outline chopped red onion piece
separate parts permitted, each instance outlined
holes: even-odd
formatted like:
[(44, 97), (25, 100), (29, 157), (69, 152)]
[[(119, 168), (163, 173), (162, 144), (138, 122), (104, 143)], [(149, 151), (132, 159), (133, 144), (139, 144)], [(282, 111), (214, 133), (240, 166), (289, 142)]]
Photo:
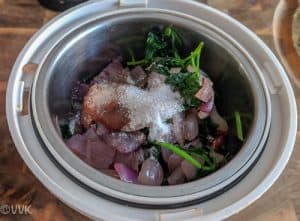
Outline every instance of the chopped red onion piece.
[(114, 162), (122, 163), (135, 170), (138, 171), (138, 168), (140, 164), (144, 161), (144, 150), (141, 148), (133, 152), (129, 153), (121, 153), (118, 151), (116, 151), (116, 154)]
[(177, 142), (181, 145), (185, 144), (184, 143), (183, 128), (183, 124), (184, 118), (182, 113), (177, 113), (179, 114), (174, 115), (173, 119), (172, 117), (173, 129), (172, 127), (174, 135)]
[(140, 184), (147, 185), (158, 186), (162, 184), (164, 174), (161, 166), (158, 161), (154, 160), (150, 158), (143, 162), (141, 170), (139, 173), (138, 177), (138, 181)]
[(129, 76), (130, 73), (128, 68), (124, 68), (121, 63), (121, 59), (120, 58), (116, 58), (118, 59), (115, 59), (110, 63), (93, 79), (93, 83), (112, 82), (119, 83), (131, 83), (129, 82), (128, 82)]
[(70, 139), (66, 141), (67, 146), (78, 156), (87, 163), (95, 168), (100, 169), (106, 169), (112, 164), (115, 154), (115, 149), (111, 147), (102, 141), (98, 136), (95, 131), (93, 127), (89, 129), (88, 128), (87, 132), (82, 135), (80, 134), (73, 135)]
[(169, 150), (165, 148), (161, 148), (161, 151), (163, 159), (165, 162), (168, 162), (169, 158), (172, 154), (172, 151)]
[(197, 114), (196, 110), (192, 109), (194, 110), (192, 110), (188, 112), (186, 117), (184, 121), (183, 128), (183, 134), (185, 139), (191, 141), (197, 137), (199, 132), (199, 128)]
[(176, 168), (168, 178), (168, 183), (171, 185), (175, 185), (184, 183), (185, 179), (185, 176), (180, 166)]
[(109, 168), (109, 167), (113, 162), (113, 160), (115, 156), (115, 149), (110, 146), (100, 139), (93, 128), (91, 128), (85, 133), (86, 141), (85, 145), (86, 151), (86, 158), (88, 163), (95, 168), (100, 169), (104, 169)]
[(191, 180), (195, 178), (197, 174), (197, 168), (188, 162), (189, 161), (183, 160), (181, 163), (181, 168), (184, 174), (187, 179), (187, 180)]
[(204, 102), (209, 102), (210, 100), (214, 95), (213, 85), (212, 81), (208, 78), (203, 76), (202, 81), (201, 89), (195, 94), (195, 97)]
[(78, 134), (76, 134), (74, 135), (66, 141), (66, 145), (80, 158), (81, 158), (83, 161), (86, 157), (85, 151), (86, 152), (85, 146), (86, 138), (84, 135)]
[(180, 164), (183, 159), (179, 156), (176, 154), (174, 153), (169, 157), (168, 162), (168, 168), (170, 172), (174, 171)]
[(147, 80), (147, 75), (144, 70), (141, 66), (137, 66), (133, 68), (130, 72), (130, 78), (133, 82), (132, 83), (137, 86), (139, 87), (143, 87), (146, 84)]
[(137, 179), (138, 175), (137, 172), (128, 167), (124, 164), (120, 163), (115, 163), (114, 166), (114, 168), (122, 181), (129, 183), (137, 183)]
[(201, 104), (199, 108), (200, 111), (203, 112), (207, 113), (211, 113), (212, 110), (214, 106), (214, 97), (212, 97), (208, 102), (204, 103)]
[(124, 153), (129, 153), (134, 151), (139, 148), (138, 147), (144, 143), (146, 139), (145, 134), (139, 131), (135, 132), (114, 132), (110, 134), (103, 136), (104, 141), (111, 146), (117, 149), (119, 152)]

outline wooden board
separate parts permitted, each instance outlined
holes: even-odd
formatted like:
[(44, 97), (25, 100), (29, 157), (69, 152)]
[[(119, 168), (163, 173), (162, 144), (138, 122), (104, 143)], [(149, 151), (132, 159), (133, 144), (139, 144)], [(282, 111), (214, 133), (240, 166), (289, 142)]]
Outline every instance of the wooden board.
[[(75, 220), (80, 221), (89, 220), (64, 204), (53, 196), (49, 191), (45, 189), (35, 177), (29, 171), (16, 151), (12, 140), (9, 134), (5, 113), (5, 92), (10, 70), (18, 54), (29, 38), (46, 22), (58, 13), (43, 8), (38, 4), (37, 0), (0, 0), (0, 113), (0, 205), (21, 203), (31, 205), (31, 215), (23, 216), (0, 216), (0, 221), (5, 220), (9, 221), (16, 220), (38, 220), (48, 221), (53, 220), (64, 221)], [(237, 221), (241, 220), (246, 221), (295, 221), (300, 215), (300, 132), (297, 137), (297, 142), (291, 159), (283, 174), (275, 184), (263, 197), (243, 211), (228, 219), (228, 221)], [(255, 32), (276, 52), (273, 44), (272, 27), (272, 22), (274, 11), (278, 1), (274, 0), (206, 0), (207, 4), (211, 6), (219, 9), (229, 14), (239, 20)], [(300, 103), (300, 97), (296, 97)]]

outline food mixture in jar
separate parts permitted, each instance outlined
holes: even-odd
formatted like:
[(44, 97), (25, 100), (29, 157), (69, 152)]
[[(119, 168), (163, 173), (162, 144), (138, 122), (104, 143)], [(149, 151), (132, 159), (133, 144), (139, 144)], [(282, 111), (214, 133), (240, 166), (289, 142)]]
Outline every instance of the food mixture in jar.
[[(201, 71), (200, 58), (204, 43), (200, 41), (196, 48), (187, 54), (181, 53), (184, 43), (180, 36), (172, 26), (162, 28), (149, 31), (146, 37), (144, 55), (142, 59), (136, 60), (133, 52), (130, 49), (131, 61), (125, 61), (121, 56), (115, 58), (98, 74), (88, 81), (84, 80), (77, 82), (72, 91), (72, 103), (73, 111), (67, 115), (58, 119), (60, 133), (71, 151), (88, 164), (102, 172), (125, 182), (146, 185), (173, 185), (180, 184), (198, 179), (212, 173), (220, 168), (233, 158), (243, 144), (245, 127), (242, 123), (244, 118), (250, 116), (237, 110), (230, 116), (221, 116), (215, 103), (216, 92), (213, 81), (208, 74)], [(229, 127), (228, 121), (234, 121), (234, 128)]]

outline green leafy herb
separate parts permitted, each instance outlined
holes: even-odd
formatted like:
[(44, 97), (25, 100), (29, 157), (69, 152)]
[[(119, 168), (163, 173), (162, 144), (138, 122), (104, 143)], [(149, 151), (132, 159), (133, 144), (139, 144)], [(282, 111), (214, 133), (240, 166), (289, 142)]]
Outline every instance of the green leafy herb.
[(145, 55), (145, 59), (150, 61), (154, 59), (155, 57), (160, 56), (161, 56), (162, 51), (167, 47), (167, 43), (157, 35), (149, 31), (146, 44)]
[[(183, 58), (180, 57), (179, 52), (183, 44), (183, 42), (180, 36), (172, 26), (168, 26), (161, 32), (149, 32), (147, 36), (144, 59), (137, 61), (133, 60), (127, 63), (127, 65), (148, 65), (148, 69), (167, 76), (166, 83), (173, 86), (174, 89), (179, 91), (179, 92), (184, 99), (184, 104), (187, 109), (189, 108), (198, 107), (202, 103), (194, 96), (201, 87), (200, 62), (200, 58), (204, 43), (200, 42), (196, 48), (187, 57)], [(182, 71), (179, 73), (173, 74), (169, 72), (172, 67), (180, 67)]]
[(184, 59), (184, 63), (186, 63), (186, 65), (191, 65), (193, 67), (194, 73), (198, 73), (200, 78), (200, 58), (203, 46), (204, 46), (204, 43), (202, 42), (201, 41), (195, 50), (191, 52), (190, 56), (189, 56)]
[(242, 141), (244, 140), (243, 131), (241, 119), (240, 113), (239, 111), (235, 111), (234, 113), (235, 117), (235, 121), (236, 125), (237, 137), (240, 138), (238, 139)]
[(200, 57), (201, 53), (204, 43), (200, 42), (196, 49), (190, 53), (191, 54), (182, 60), (179, 54), (179, 51), (183, 45), (183, 42), (180, 36), (172, 26), (167, 26), (161, 33), (157, 32), (149, 32), (146, 41), (145, 54), (143, 59), (138, 61), (132, 60), (126, 64), (130, 66), (137, 65), (149, 65), (154, 63), (154, 65), (161, 65), (169, 67), (181, 67), (185, 69), (190, 65), (192, 66), (195, 72), (199, 73), (200, 63)]
[(177, 47), (181, 47), (183, 44), (183, 42), (180, 36), (179, 35), (172, 26), (169, 26), (165, 28), (163, 35), (165, 38), (170, 39), (171, 43), (172, 46), (171, 51), (173, 54), (175, 58), (180, 58), (180, 56)]
[(201, 102), (195, 96), (195, 95), (200, 88), (199, 79), (199, 74), (195, 72), (196, 73), (192, 73), (186, 72), (187, 73), (183, 73), (173, 74), (167, 77), (166, 82), (167, 84), (171, 85), (177, 90), (178, 90), (181, 95), (184, 99), (185, 103), (185, 107), (188, 108), (199, 107), (199, 106)]

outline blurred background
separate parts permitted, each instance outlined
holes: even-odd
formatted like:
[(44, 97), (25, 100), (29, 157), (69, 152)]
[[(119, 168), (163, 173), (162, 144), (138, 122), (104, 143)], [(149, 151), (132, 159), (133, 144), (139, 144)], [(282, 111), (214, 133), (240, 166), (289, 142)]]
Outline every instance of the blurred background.
[[(9, 221), (15, 220), (60, 221), (79, 221), (90, 220), (76, 212), (57, 199), (46, 189), (40, 183), (31, 173), (17, 153), (9, 133), (5, 113), (5, 93), (10, 71), (17, 56), (30, 37), (44, 24), (63, 10), (84, 1), (82, 0), (0, 0), (0, 128), (0, 205), (15, 204), (29, 205), (31, 214), (25, 215), (5, 215), (0, 213), (0, 220)], [(290, 78), (296, 93), (297, 104), (300, 100), (299, 94), (300, 82), (300, 12), (298, 0), (202, 0), (203, 3), (220, 10), (235, 18), (252, 30), (270, 47), (283, 64)], [(286, 169), (274, 186), (260, 199), (243, 211), (227, 220), (232, 221), (277, 221), (292, 221), (300, 219), (300, 137), (297, 133), (297, 140), (293, 155)]]

